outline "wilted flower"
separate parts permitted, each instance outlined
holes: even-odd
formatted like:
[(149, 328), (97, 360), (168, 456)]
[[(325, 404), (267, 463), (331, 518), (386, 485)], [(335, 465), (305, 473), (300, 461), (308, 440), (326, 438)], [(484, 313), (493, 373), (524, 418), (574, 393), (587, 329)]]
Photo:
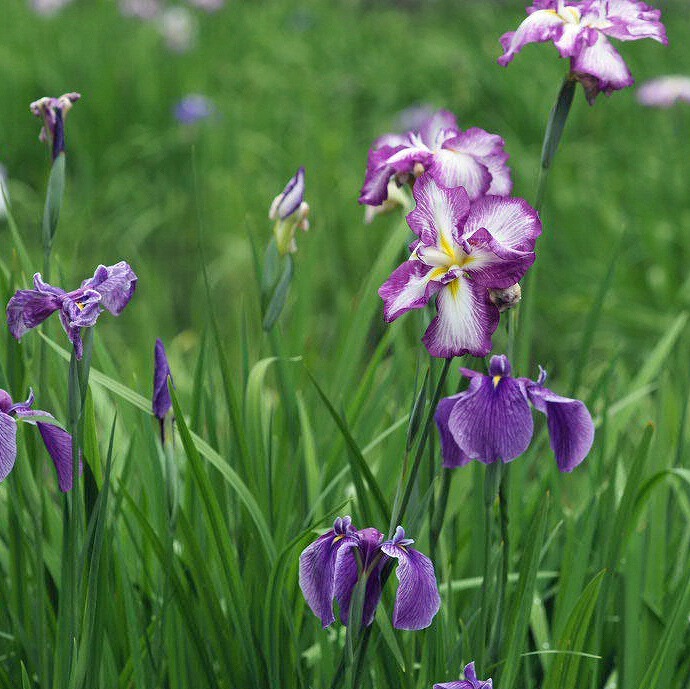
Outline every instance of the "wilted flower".
[(429, 558), (410, 547), (414, 541), (405, 537), (404, 529), (399, 525), (392, 540), (384, 541), (381, 533), (373, 527), (357, 531), (352, 525), (350, 516), (335, 519), (334, 527), (307, 547), (300, 556), (299, 569), (300, 586), (306, 600), (314, 614), (321, 619), (324, 629), (336, 619), (333, 612), (333, 599), (337, 600), (342, 623), (348, 624), (351, 598), (356, 585), (362, 578), (366, 578), (366, 589), (363, 610), (363, 624), (371, 625), (381, 596), (381, 577), (386, 566), (397, 560), (396, 574), (399, 581), (393, 615), (393, 624), (397, 629), (416, 630), (428, 627), (440, 606), (440, 601), (433, 564)]
[(154, 379), (153, 388), (152, 409), (154, 416), (159, 419), (161, 430), (161, 441), (164, 442), (164, 425), (165, 417), (172, 407), (172, 402), (168, 386), (168, 379), (172, 380), (172, 376), (163, 343), (159, 337), (156, 341), (154, 352)]
[(645, 83), (637, 90), (637, 100), (643, 105), (651, 107), (670, 108), (675, 104), (682, 101), (690, 103), (690, 76), (673, 75), (656, 78)]
[(519, 283), (517, 283), (509, 287), (500, 289), (489, 289), (489, 297), (491, 301), (498, 309), (500, 313), (502, 313), (515, 307), (520, 301), (522, 296), (522, 292)]
[(64, 133), (64, 122), (69, 111), (74, 103), (82, 96), (78, 93), (73, 92), (62, 95), (58, 98), (44, 97), (30, 104), (31, 113), (43, 119), (43, 126), (39, 135), (39, 140), (51, 145), (53, 159), (56, 159), (59, 154), (65, 150)]
[(465, 680), (456, 681), (447, 683), (435, 684), (433, 689), (493, 689), (492, 679), (482, 681), (477, 679), (474, 662), (470, 662), (464, 669)]
[(0, 482), (6, 478), (14, 466), (17, 454), (16, 436), (17, 432), (17, 420), (21, 420), (37, 426), (46, 448), (54, 463), (57, 471), (59, 488), (64, 492), (69, 491), (72, 487), (73, 478), (72, 463), (72, 438), (66, 431), (50, 423), (35, 421), (36, 417), (53, 418), (50, 413), (40, 410), (31, 410), (34, 400), (33, 390), (25, 402), (15, 404), (8, 393), (0, 389)]
[(524, 378), (511, 378), (511, 364), (505, 355), (491, 357), (488, 376), (465, 368), (460, 369), (463, 375), (471, 380), (468, 390), (440, 400), (435, 416), (440, 433), (444, 466), (449, 468), (462, 466), (474, 459), (486, 464), (498, 461), (508, 462), (519, 456), (527, 449), (533, 434), (533, 421), (529, 403), (546, 415), (550, 440), (560, 471), (570, 472), (585, 459), (591, 448), (594, 436), (594, 427), (591, 416), (583, 402), (559, 396), (543, 386), (547, 374), (542, 368), (537, 382)]
[(179, 53), (185, 53), (195, 45), (197, 28), (194, 18), (190, 12), (186, 7), (176, 6), (167, 9), (161, 14), (159, 28), (161, 33), (169, 50)]
[(115, 316), (119, 315), (129, 302), (135, 290), (137, 277), (128, 264), (122, 261), (112, 266), (98, 266), (93, 277), (83, 281), (79, 289), (68, 292), (43, 282), (40, 273), (34, 274), (34, 290), (18, 290), (7, 304), (7, 321), (10, 332), (18, 340), (29, 330), (38, 326), (54, 312), (59, 311), (61, 323), (74, 347), (76, 358), (82, 358), (83, 346), (81, 336), (81, 328), (94, 326), (103, 310), (107, 310)]
[(402, 135), (388, 134), (377, 139), (369, 153), (366, 177), (359, 199), (360, 204), (378, 206), (386, 200), (389, 181), (394, 177), (401, 183), (412, 180), (426, 170), (442, 185), (448, 187), (464, 186), (472, 201), (485, 194), (504, 196), (510, 194), (512, 187), (509, 169), (506, 164), (509, 156), (503, 149), (504, 141), (500, 136), (490, 134), (480, 128), (471, 128), (464, 132), (458, 128), (455, 116), (448, 111), (440, 110), (424, 122), (418, 131), (411, 131)]
[(530, 43), (553, 41), (561, 56), (571, 60), (571, 74), (583, 84), (588, 101), (592, 104), (599, 92), (609, 93), (633, 85), (634, 80), (625, 62), (607, 38), (610, 37), (625, 41), (652, 38), (666, 45), (668, 42), (664, 25), (660, 22), (661, 12), (637, 0), (535, 0), (532, 6), (527, 8), (529, 17), (523, 21), (517, 31), (504, 34), (500, 39), (505, 54), (498, 59), (499, 64), (506, 66), (525, 45)]
[(187, 125), (191, 125), (210, 117), (216, 113), (216, 108), (212, 101), (206, 97), (200, 94), (191, 94), (186, 96), (175, 105), (174, 110), (174, 117), (181, 123)]
[(413, 191), (417, 206), (407, 217), (411, 229), (420, 238), (411, 245), (412, 252), (409, 259), (394, 271), (378, 292), (384, 302), (384, 319), (389, 323), (411, 309), (424, 307), (436, 294), (437, 315), (426, 331), (423, 341), (432, 356), (448, 358), (469, 353), (475, 356), (485, 356), (491, 349), (491, 337), (499, 323), (499, 310), (489, 297), (489, 290), (507, 288), (519, 281), (535, 260), (534, 248), (536, 239), (541, 233), (541, 224), (537, 212), (523, 199), (494, 196), (485, 196), (472, 204), (464, 187), (446, 188), (427, 173), (416, 181)]
[(281, 194), (274, 199), (269, 210), (269, 220), (275, 220), (274, 233), (278, 250), (281, 255), (297, 252), (297, 248), (295, 240), (295, 233), (298, 228), (306, 232), (309, 228), (308, 216), (309, 212), (309, 205), (304, 201), (305, 181), (305, 172), (304, 167), (300, 167), (296, 174), (289, 181)]

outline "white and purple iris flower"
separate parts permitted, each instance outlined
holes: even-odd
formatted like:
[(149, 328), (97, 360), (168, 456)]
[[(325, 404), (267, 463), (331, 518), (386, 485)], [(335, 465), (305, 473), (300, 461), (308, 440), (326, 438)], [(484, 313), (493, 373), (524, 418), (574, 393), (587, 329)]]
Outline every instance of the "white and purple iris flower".
[(690, 76), (674, 75), (669, 75), (650, 80), (642, 85), (637, 92), (637, 99), (640, 104), (649, 107), (669, 108), (677, 103), (682, 102), (690, 103)]
[(479, 128), (471, 128), (465, 131), (459, 129), (455, 116), (448, 111), (440, 110), (427, 119), (417, 131), (410, 131), (402, 135), (388, 134), (377, 139), (369, 153), (366, 176), (359, 200), (360, 204), (379, 207), (388, 197), (388, 185), (392, 177), (399, 185), (411, 180), (427, 170), (438, 182), (447, 187), (463, 186), (472, 200), (486, 194), (502, 196), (509, 195), (512, 189), (510, 170), (506, 164), (509, 156), (504, 150), (504, 141), (500, 136), (491, 134)]
[(70, 435), (59, 427), (50, 423), (36, 421), (36, 418), (53, 418), (50, 413), (40, 410), (31, 410), (34, 400), (34, 396), (32, 391), (25, 402), (14, 403), (6, 391), (0, 389), (0, 481), (4, 480), (9, 474), (13, 468), (17, 457), (17, 420), (31, 423), (37, 426), (47, 450), (54, 463), (58, 477), (58, 484), (61, 491), (66, 492), (71, 490), (73, 481), (72, 464), (72, 440)]
[(30, 104), (30, 109), (33, 115), (42, 119), (43, 123), (38, 140), (51, 145), (53, 161), (59, 154), (65, 150), (64, 131), (64, 122), (69, 111), (72, 107), (81, 97), (80, 93), (72, 92), (63, 95), (58, 98), (44, 97)]
[(521, 455), (528, 447), (533, 435), (534, 426), (530, 405), (546, 415), (551, 447), (555, 455), (559, 471), (570, 472), (584, 460), (591, 448), (594, 436), (594, 425), (590, 414), (583, 402), (557, 395), (545, 387), (546, 372), (542, 369), (536, 382), (526, 378), (514, 378), (510, 376), (511, 366), (507, 358), (503, 355), (491, 357), (488, 376), (462, 367), (461, 373), (471, 381), (467, 390), (440, 401), (435, 416), (441, 439), (443, 465), (448, 468), (461, 467), (475, 459), (487, 464), (498, 461), (509, 462)]
[(428, 172), (415, 181), (413, 192), (417, 206), (407, 217), (409, 225), (418, 238), (410, 247), (412, 251), (409, 259), (395, 270), (378, 291), (384, 302), (384, 320), (391, 322), (411, 309), (422, 308), (435, 296), (438, 312), (422, 339), (432, 356), (447, 358), (469, 354), (480, 357), (487, 355), (492, 347), (491, 337), (499, 323), (499, 309), (490, 299), (489, 290), (509, 288), (520, 280), (535, 260), (535, 240), (541, 233), (541, 224), (537, 212), (523, 199), (489, 195), (472, 203), (464, 187), (450, 188), (442, 185)]
[(511, 62), (516, 54), (527, 44), (552, 41), (562, 57), (571, 59), (571, 74), (583, 84), (588, 101), (592, 104), (600, 91), (608, 94), (632, 85), (634, 80), (625, 62), (610, 42), (609, 37), (625, 41), (651, 38), (665, 45), (668, 43), (665, 27), (660, 21), (661, 12), (638, 0), (535, 0), (532, 6), (527, 8), (528, 18), (523, 21), (516, 31), (504, 34), (500, 40), (505, 53), (497, 61), (504, 66)]
[(18, 290), (10, 300), (7, 306), (7, 321), (10, 332), (18, 341), (29, 330), (38, 326), (54, 312), (59, 311), (61, 323), (74, 347), (76, 357), (81, 358), (83, 354), (83, 345), (81, 337), (81, 329), (85, 327), (93, 327), (101, 313), (106, 310), (116, 316), (120, 314), (132, 298), (136, 287), (137, 277), (127, 262), (122, 261), (112, 266), (98, 266), (93, 277), (83, 281), (79, 289), (68, 292), (43, 282), (40, 273), (34, 274), (34, 290)]
[(356, 530), (352, 525), (350, 516), (335, 519), (334, 527), (307, 547), (300, 556), (299, 569), (300, 587), (309, 606), (325, 628), (334, 622), (333, 599), (337, 601), (343, 624), (348, 625), (352, 593), (361, 577), (367, 577), (363, 616), (363, 625), (372, 624), (381, 595), (383, 571), (397, 559), (396, 575), (399, 581), (393, 613), (393, 624), (397, 629), (418, 630), (429, 626), (441, 606), (433, 564), (429, 558), (411, 547), (414, 541), (406, 537), (403, 528), (398, 526), (392, 540), (383, 541), (383, 535), (375, 528)]
[(433, 689), (493, 689), (492, 679), (484, 680), (478, 680), (476, 674), (474, 661), (464, 667), (465, 680), (456, 681), (445, 683), (434, 684)]

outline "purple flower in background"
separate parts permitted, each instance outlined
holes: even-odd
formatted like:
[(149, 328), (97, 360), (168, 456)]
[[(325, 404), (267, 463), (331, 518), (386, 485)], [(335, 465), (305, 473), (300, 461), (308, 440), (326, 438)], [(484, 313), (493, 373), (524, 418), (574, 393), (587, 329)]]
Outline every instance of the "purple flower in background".
[(72, 2), (74, 0), (31, 0), (30, 5), (35, 13), (45, 16), (51, 16), (55, 14), (64, 7)]
[(506, 66), (524, 46), (531, 43), (552, 41), (562, 57), (571, 59), (571, 74), (583, 84), (588, 102), (592, 104), (599, 92), (609, 93), (633, 85), (634, 80), (624, 60), (609, 41), (609, 37), (625, 41), (651, 38), (664, 44), (668, 43), (665, 27), (660, 20), (662, 12), (636, 0), (535, 0), (532, 6), (527, 8), (528, 16), (515, 32), (505, 33), (500, 40), (505, 53), (498, 60), (500, 65)]
[(161, 4), (159, 0), (119, 0), (119, 7), (121, 14), (127, 17), (134, 17), (143, 20), (151, 20), (157, 17), (161, 10)]
[(283, 255), (296, 252), (297, 248), (295, 240), (295, 233), (297, 229), (308, 230), (310, 225), (308, 220), (309, 206), (304, 200), (305, 184), (305, 172), (304, 167), (300, 167), (296, 174), (289, 181), (281, 194), (275, 197), (269, 211), (269, 219), (275, 221), (274, 234), (279, 253)]
[(474, 662), (470, 662), (464, 669), (465, 680), (455, 681), (447, 683), (434, 684), (434, 689), (493, 689), (492, 679), (482, 681), (477, 679)]
[(75, 102), (79, 100), (81, 95), (75, 92), (64, 94), (58, 98), (44, 97), (30, 104), (30, 109), (33, 115), (40, 117), (43, 121), (43, 126), (39, 135), (39, 140), (51, 145), (53, 160), (55, 160), (59, 154), (65, 150), (64, 135), (64, 122), (69, 111)]
[(112, 266), (98, 266), (93, 277), (83, 281), (79, 289), (68, 292), (43, 282), (40, 273), (34, 274), (34, 290), (18, 290), (7, 305), (7, 321), (10, 332), (18, 340), (29, 330), (38, 326), (54, 312), (59, 311), (61, 323), (74, 347), (77, 358), (82, 358), (83, 346), (81, 338), (81, 328), (94, 326), (101, 313), (106, 310), (116, 316), (120, 314), (132, 297), (136, 287), (137, 277), (128, 264), (122, 261)]
[(533, 434), (533, 421), (529, 403), (546, 415), (551, 446), (560, 471), (570, 472), (585, 459), (591, 448), (594, 436), (594, 427), (591, 416), (583, 402), (559, 396), (543, 386), (547, 373), (540, 367), (540, 376), (536, 382), (526, 378), (511, 378), (511, 366), (506, 356), (491, 357), (488, 376), (465, 368), (460, 369), (463, 375), (470, 379), (470, 387), (465, 391), (440, 401), (435, 416), (441, 439), (443, 464), (447, 468), (463, 466), (474, 459), (486, 464), (498, 461), (508, 462), (519, 456), (527, 449)]
[(357, 531), (352, 525), (350, 516), (335, 519), (334, 527), (301, 552), (299, 566), (299, 582), (306, 601), (315, 615), (321, 619), (324, 628), (334, 622), (333, 599), (337, 600), (342, 622), (347, 625), (350, 611), (350, 601), (356, 585), (362, 577), (367, 577), (363, 616), (363, 624), (371, 625), (381, 596), (382, 584), (381, 577), (386, 566), (397, 560), (396, 574), (399, 581), (393, 615), (393, 624), (397, 629), (416, 630), (428, 627), (440, 606), (440, 601), (433, 564), (429, 558), (410, 547), (415, 541), (406, 537), (402, 527), (398, 526), (392, 540), (384, 541), (381, 533), (373, 527)]
[(174, 108), (174, 116), (181, 124), (190, 125), (194, 124), (202, 120), (213, 116), (216, 112), (215, 106), (211, 100), (200, 94), (191, 94), (186, 96), (177, 103)]
[(57, 469), (59, 489), (64, 492), (71, 490), (73, 478), (72, 467), (72, 440), (70, 435), (59, 427), (50, 423), (35, 421), (36, 417), (53, 418), (50, 413), (40, 410), (31, 410), (35, 398), (32, 391), (25, 402), (15, 404), (8, 393), (0, 389), (0, 481), (4, 480), (14, 467), (17, 454), (16, 436), (17, 432), (17, 420), (28, 422), (37, 426), (49, 454)]
[(165, 417), (172, 407), (172, 402), (168, 386), (168, 377), (172, 382), (172, 376), (163, 343), (160, 338), (156, 340), (154, 351), (154, 376), (152, 406), (153, 414), (159, 419), (161, 431), (161, 442), (165, 441), (164, 426)]
[(178, 6), (165, 9), (160, 17), (159, 29), (165, 41), (167, 48), (173, 52), (182, 53), (189, 51), (195, 45), (197, 36), (197, 25), (193, 16), (186, 7)]
[(640, 86), (637, 92), (637, 101), (643, 105), (650, 107), (670, 108), (675, 104), (679, 102), (685, 102), (690, 103), (690, 76), (671, 75), (657, 78), (649, 81)]
[(418, 206), (407, 216), (408, 224), (419, 239), (411, 244), (411, 257), (393, 272), (378, 291), (384, 302), (384, 318), (389, 323), (411, 309), (423, 307), (436, 295), (437, 315), (428, 328), (422, 340), (432, 356), (447, 358), (469, 353), (475, 356), (485, 356), (491, 349), (491, 337), (499, 322), (499, 308), (490, 300), (489, 289), (509, 288), (520, 280), (535, 260), (534, 248), (536, 238), (541, 234), (541, 224), (537, 212), (523, 199), (487, 195), (472, 204), (464, 187), (446, 188), (427, 173), (417, 179), (412, 192)]
[(455, 116), (448, 111), (440, 110), (423, 122), (418, 131), (410, 131), (402, 135), (388, 134), (377, 139), (369, 153), (366, 176), (359, 200), (362, 205), (378, 206), (386, 200), (388, 184), (393, 176), (401, 185), (427, 171), (442, 185), (448, 187), (463, 186), (472, 201), (485, 194), (504, 196), (509, 195), (512, 189), (510, 170), (506, 165), (509, 155), (504, 152), (504, 139), (478, 128), (471, 128), (464, 132), (458, 128)]

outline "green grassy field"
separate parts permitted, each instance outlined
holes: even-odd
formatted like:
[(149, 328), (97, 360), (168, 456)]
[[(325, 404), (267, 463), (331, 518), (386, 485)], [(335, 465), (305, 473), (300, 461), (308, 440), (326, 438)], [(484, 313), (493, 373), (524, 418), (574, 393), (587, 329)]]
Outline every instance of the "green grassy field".
[[(17, 466), (0, 488), (0, 688), (330, 688), (351, 641), (339, 621), (325, 631), (305, 603), (297, 582), (298, 553), (340, 513), (384, 531), (362, 463), (390, 507), (405, 450), (407, 417), (430, 359), (418, 344), (428, 315), (420, 310), (386, 327), (377, 289), (404, 255), (411, 235), (399, 213), (365, 226), (357, 200), (372, 139), (394, 128), (399, 111), (419, 102), (452, 110), (463, 127), (478, 126), (504, 137), (517, 194), (533, 202), (545, 123), (567, 67), (551, 45), (530, 46), (507, 68), (498, 67), (499, 36), (524, 18), (523, 2), (403, 2), (233, 0), (216, 15), (197, 12), (198, 46), (186, 54), (170, 54), (153, 25), (121, 16), (112, 0), (76, 0), (53, 18), (37, 17), (21, 0), (4, 0), (0, 66), (0, 163), (6, 166), (19, 240), (1, 220), (0, 292), (5, 302), (42, 267), (41, 220), (50, 160), (27, 105), (38, 97), (76, 90), (83, 94), (67, 120), (67, 187), (53, 254), (53, 281), (70, 289), (98, 266), (126, 259), (140, 276), (136, 295), (119, 319), (105, 315), (97, 326), (84, 432), (86, 518), (90, 518), (83, 551), (66, 564), (64, 506), (49, 460), (33, 427), (20, 430)], [(532, 316), (522, 309), (516, 360), (520, 375), (536, 377), (538, 363), (548, 369), (553, 390), (586, 400), (599, 426), (591, 455), (573, 475), (558, 474), (541, 420), (531, 449), (512, 465), (509, 490), (510, 585), (502, 622), (480, 677), (493, 676), (495, 689), (690, 688), (690, 468), (686, 422), (689, 385), (690, 231), (690, 106), (654, 111), (637, 105), (634, 87), (588, 105), (579, 91), (549, 181), (529, 300)], [(431, 628), (421, 632), (400, 632), (391, 627), (392, 586), (374, 624), (361, 675), (343, 678), (352, 686), (413, 689), (453, 680), (475, 656), (483, 563), (483, 464), (442, 473), (437, 437), (432, 433), (404, 525), (424, 553), (444, 486), (450, 481), (448, 507), (434, 558), (443, 606)], [(312, 230), (298, 236), (295, 275), (285, 309), (270, 336), (262, 331), (258, 281), (252, 248), (261, 256), (272, 234), (267, 207), (299, 166), (304, 164)], [(0, 385), (21, 400), (33, 386), (38, 405), (66, 423), (68, 358), (46, 344), (47, 375), (39, 381), (42, 338), (34, 331), (17, 344), (8, 334), (2, 338)], [(642, 41), (618, 45), (637, 80), (690, 71), (690, 15), (684, 2), (660, 2), (671, 45)], [(180, 407), (174, 447), (161, 448), (149, 408), (155, 338), (166, 342)], [(175, 102), (192, 91), (214, 100), (219, 116), (186, 128), (171, 115)], [(78, 613), (70, 634), (59, 610), (72, 593)], [(455, 392), (466, 361), (454, 361), (445, 392)], [(55, 318), (45, 332), (63, 351), (69, 346)], [(495, 352), (504, 352), (507, 336), (504, 322), (494, 338)], [(442, 361), (431, 362), (431, 380), (438, 378)], [(495, 620), (496, 597), (490, 597), (489, 618)]]

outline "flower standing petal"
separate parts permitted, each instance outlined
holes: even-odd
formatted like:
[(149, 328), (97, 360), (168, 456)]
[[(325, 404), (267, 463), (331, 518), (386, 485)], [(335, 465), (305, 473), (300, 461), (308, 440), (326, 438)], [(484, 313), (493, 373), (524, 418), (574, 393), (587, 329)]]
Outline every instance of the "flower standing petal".
[(87, 290), (92, 290), (101, 295), (101, 306), (117, 317), (130, 301), (135, 291), (138, 279), (136, 275), (128, 263), (123, 260), (116, 264), (111, 266), (98, 265), (93, 277), (84, 281), (81, 288)]
[(433, 563), (429, 558), (418, 551), (409, 547), (413, 541), (406, 539), (404, 530), (398, 525), (394, 539), (382, 543), (381, 549), (386, 555), (397, 560), (396, 575), (399, 581), (393, 615), (393, 624), (397, 629), (410, 630), (420, 630), (429, 626), (440, 607), (440, 601)]

